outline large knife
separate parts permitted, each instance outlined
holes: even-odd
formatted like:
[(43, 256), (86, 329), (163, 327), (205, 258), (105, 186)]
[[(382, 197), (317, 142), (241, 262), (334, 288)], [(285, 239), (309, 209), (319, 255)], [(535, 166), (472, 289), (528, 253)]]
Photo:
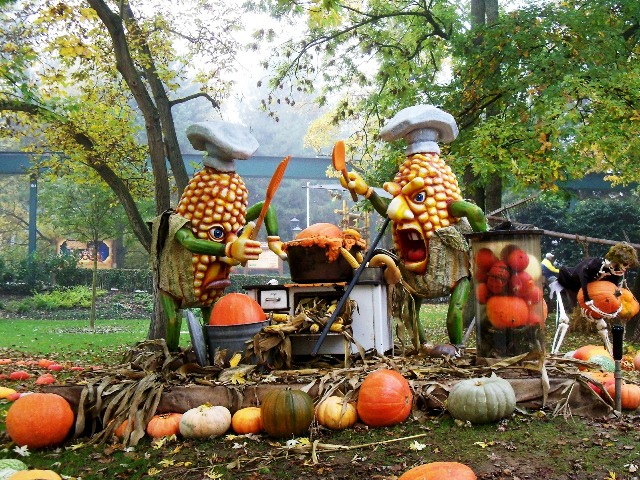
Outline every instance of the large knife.
[(260, 228), (265, 217), (271, 202), (280, 183), (283, 177), (289, 161), (291, 157), (287, 155), (278, 165), (271, 179), (267, 188), (265, 200), (252, 232), (251, 237), (252, 241), (256, 239)]

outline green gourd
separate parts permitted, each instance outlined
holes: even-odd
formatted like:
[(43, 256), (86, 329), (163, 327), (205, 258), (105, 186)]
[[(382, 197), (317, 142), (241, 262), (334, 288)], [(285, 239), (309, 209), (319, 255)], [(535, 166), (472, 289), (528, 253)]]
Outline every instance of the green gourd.
[(463, 380), (457, 383), (451, 390), (447, 399), (447, 409), (454, 418), (476, 424), (493, 422), (510, 416), (515, 409), (516, 403), (515, 392), (509, 382), (493, 374), (488, 378), (484, 377)]

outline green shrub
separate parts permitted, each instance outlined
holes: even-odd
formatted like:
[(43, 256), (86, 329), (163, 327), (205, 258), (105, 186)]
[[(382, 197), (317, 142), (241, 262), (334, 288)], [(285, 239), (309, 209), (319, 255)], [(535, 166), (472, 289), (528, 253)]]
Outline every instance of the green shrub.
[[(46, 293), (36, 293), (32, 296), (18, 301), (8, 302), (6, 309), (20, 313), (24, 313), (30, 310), (35, 309), (46, 310), (69, 309), (77, 307), (89, 307), (91, 303), (91, 288), (84, 286), (78, 286), (71, 288), (62, 288)], [(100, 296), (105, 295), (107, 292), (103, 290), (99, 290), (96, 295)]]

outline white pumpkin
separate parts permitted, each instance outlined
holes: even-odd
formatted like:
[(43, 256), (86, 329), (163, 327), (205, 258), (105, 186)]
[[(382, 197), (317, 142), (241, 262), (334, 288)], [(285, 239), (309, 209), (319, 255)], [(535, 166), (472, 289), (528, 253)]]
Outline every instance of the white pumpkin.
[(186, 411), (182, 416), (179, 426), (181, 435), (186, 438), (206, 438), (220, 436), (227, 432), (231, 425), (232, 416), (228, 408), (221, 406), (213, 406), (209, 404), (205, 404)]

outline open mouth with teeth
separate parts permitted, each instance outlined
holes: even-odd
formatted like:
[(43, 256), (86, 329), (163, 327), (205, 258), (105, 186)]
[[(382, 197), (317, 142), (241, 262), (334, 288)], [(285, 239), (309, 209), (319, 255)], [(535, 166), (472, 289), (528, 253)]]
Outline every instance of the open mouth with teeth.
[(418, 263), (424, 261), (427, 256), (427, 251), (422, 233), (418, 230), (413, 228), (409, 228), (396, 231), (396, 238), (402, 259), (407, 263)]

